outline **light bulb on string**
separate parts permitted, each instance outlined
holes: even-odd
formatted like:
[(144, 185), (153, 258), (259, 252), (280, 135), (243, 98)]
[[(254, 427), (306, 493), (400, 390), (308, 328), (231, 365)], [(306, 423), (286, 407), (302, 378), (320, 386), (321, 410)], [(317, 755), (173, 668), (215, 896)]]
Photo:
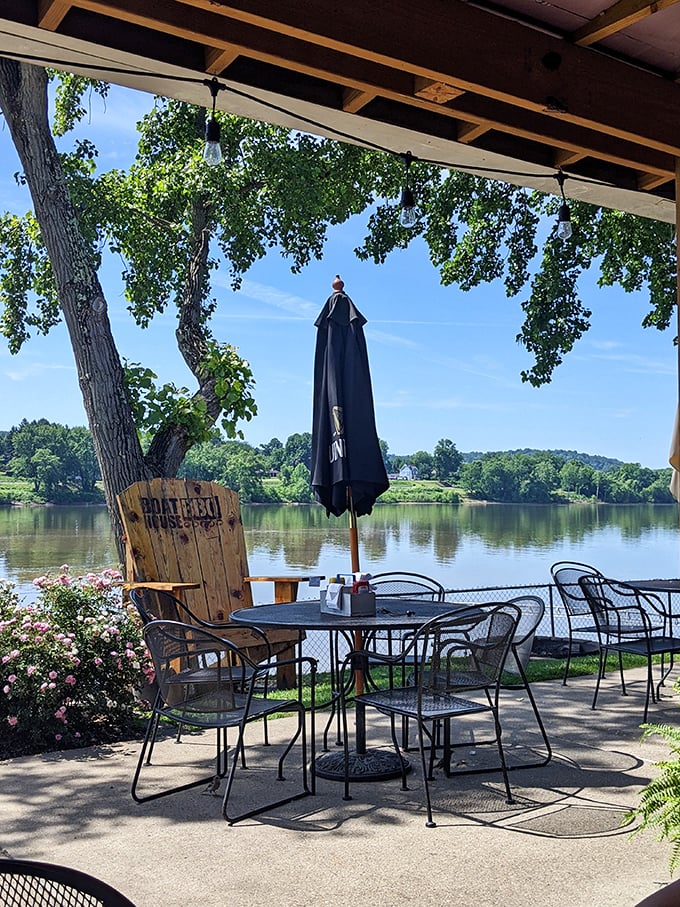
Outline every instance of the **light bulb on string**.
[(564, 173), (560, 170), (555, 176), (559, 186), (562, 198), (562, 204), (559, 209), (558, 215), (557, 234), (562, 241), (566, 241), (571, 237), (573, 232), (571, 220), (571, 215), (569, 205), (567, 204), (564, 192), (564, 184), (566, 177)]
[(568, 240), (572, 235), (572, 227), (570, 210), (568, 204), (565, 203), (559, 208), (557, 234), (560, 239), (564, 241)]
[(215, 77), (206, 83), (211, 91), (212, 99), (212, 113), (210, 119), (206, 122), (205, 139), (205, 143), (203, 153), (203, 160), (210, 165), (216, 165), (221, 162), (223, 157), (220, 142), (221, 133), (220, 126), (215, 117), (216, 98), (217, 94), (222, 87)]
[(418, 221), (418, 215), (415, 204), (415, 200), (413, 192), (409, 185), (409, 171), (413, 158), (410, 152), (406, 152), (402, 157), (405, 163), (405, 171), (404, 184), (401, 195), (400, 202), (400, 210), (399, 221), (402, 226), (409, 229), (416, 225)]
[(400, 213), (399, 220), (401, 225), (406, 228), (411, 228), (417, 223), (418, 217), (415, 205), (415, 201), (412, 190), (407, 186), (403, 189), (400, 201)]

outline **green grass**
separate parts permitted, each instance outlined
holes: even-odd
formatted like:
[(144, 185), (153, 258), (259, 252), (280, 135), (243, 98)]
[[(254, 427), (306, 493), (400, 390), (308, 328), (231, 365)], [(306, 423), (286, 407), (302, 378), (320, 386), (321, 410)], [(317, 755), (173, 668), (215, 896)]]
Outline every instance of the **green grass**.
[[(530, 659), (526, 671), (530, 683), (562, 679), (566, 659)], [(570, 664), (569, 677), (596, 675), (599, 664), (597, 653), (590, 655), (573, 657)], [(318, 708), (330, 703), (332, 695), (331, 678), (329, 672), (320, 672), (317, 676), (315, 700)], [(645, 666), (646, 661), (645, 657), (623, 654), (623, 669)], [(387, 668), (372, 669), (371, 676), (378, 685), (388, 685), (388, 673)], [(505, 673), (503, 677), (503, 683), (508, 686), (521, 685), (520, 679), (517, 674)], [(295, 691), (287, 690), (271, 690), (268, 695), (276, 699), (285, 699)], [(618, 671), (618, 656), (609, 656), (606, 666), (606, 671)], [(308, 708), (311, 703), (311, 692), (308, 686), (303, 684), (303, 704)]]

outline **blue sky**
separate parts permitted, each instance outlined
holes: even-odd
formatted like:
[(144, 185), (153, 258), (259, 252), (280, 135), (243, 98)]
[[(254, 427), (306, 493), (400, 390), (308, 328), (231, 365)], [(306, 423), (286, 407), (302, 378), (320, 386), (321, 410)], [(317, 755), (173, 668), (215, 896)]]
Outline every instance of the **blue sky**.
[[(213, 327), (218, 339), (235, 344), (254, 369), (259, 416), (242, 426), (247, 440), (254, 445), (311, 429), (314, 321), (331, 289), (331, 280), (339, 272), (348, 293), (367, 319), (366, 333), (372, 372), (378, 431), (394, 454), (433, 449), (439, 438), (450, 438), (461, 451), (527, 448), (579, 450), (658, 468), (666, 465), (677, 396), (677, 359), (672, 328), (663, 333), (640, 327), (647, 308), (646, 295), (597, 288), (594, 274), (582, 280), (583, 299), (593, 312), (591, 329), (557, 370), (551, 384), (538, 390), (520, 382), (520, 371), (531, 366), (530, 356), (514, 341), (523, 320), (518, 300), (507, 300), (501, 285), (490, 284), (468, 293), (442, 287), (422, 241), (394, 254), (381, 266), (360, 262), (352, 252), (363, 235), (366, 215), (331, 230), (323, 258), (295, 276), (275, 250), (249, 271), (238, 294), (231, 291), (226, 271), (216, 274), (214, 288), (219, 304)], [(70, 425), (86, 424), (66, 329), (61, 324), (46, 337), (35, 337), (14, 357), (0, 337), (0, 430), (39, 417)], [(101, 273), (118, 348), (128, 360), (144, 362), (163, 379), (193, 387), (174, 345), (174, 315), (165, 313), (145, 332), (135, 327), (126, 312), (117, 264), (111, 261)], [(125, 166), (133, 155), (136, 142), (135, 122), (151, 103), (148, 95), (115, 89), (105, 108), (97, 97), (92, 102), (90, 134), (100, 149), (101, 167)], [(27, 194), (15, 184), (13, 175), (20, 167), (4, 122), (0, 134), (0, 210), (26, 211), (30, 204)]]

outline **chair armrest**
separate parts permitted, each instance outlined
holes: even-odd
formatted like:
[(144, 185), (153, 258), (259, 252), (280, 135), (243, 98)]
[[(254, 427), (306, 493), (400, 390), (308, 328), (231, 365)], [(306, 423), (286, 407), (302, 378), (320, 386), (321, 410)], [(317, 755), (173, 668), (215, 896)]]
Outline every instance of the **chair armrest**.
[(136, 581), (132, 582), (125, 582), (122, 587), (124, 591), (137, 588), (149, 588), (170, 593), (174, 595), (178, 592), (185, 590), (200, 588), (201, 583), (195, 582), (150, 581)]
[(274, 582), (274, 603), (286, 603), (296, 601), (297, 599), (298, 586), (300, 582), (307, 582), (314, 578), (322, 579), (325, 577), (309, 576), (285, 577), (278, 576), (250, 577), (244, 577), (244, 583), (265, 582)]

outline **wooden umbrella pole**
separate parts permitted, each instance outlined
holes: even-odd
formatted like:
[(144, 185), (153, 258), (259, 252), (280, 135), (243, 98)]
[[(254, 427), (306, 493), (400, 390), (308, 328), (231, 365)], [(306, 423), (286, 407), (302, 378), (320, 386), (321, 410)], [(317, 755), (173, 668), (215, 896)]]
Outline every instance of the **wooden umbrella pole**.
[(680, 406), (680, 158), (676, 158), (675, 165), (676, 226), (676, 309), (677, 341), (678, 371), (677, 375), (678, 385), (678, 406)]
[[(348, 498), (349, 536), (352, 572), (356, 574), (360, 569), (358, 539), (357, 519), (353, 504), (352, 489), (348, 486), (347, 492)], [(358, 665), (355, 671), (355, 689), (358, 696), (364, 692), (364, 677), (363, 672)], [(363, 647), (363, 635), (361, 630), (355, 630), (353, 635), (355, 651), (360, 651)], [(365, 729), (362, 740), (358, 739), (362, 734), (357, 733), (357, 752), (365, 752)]]

